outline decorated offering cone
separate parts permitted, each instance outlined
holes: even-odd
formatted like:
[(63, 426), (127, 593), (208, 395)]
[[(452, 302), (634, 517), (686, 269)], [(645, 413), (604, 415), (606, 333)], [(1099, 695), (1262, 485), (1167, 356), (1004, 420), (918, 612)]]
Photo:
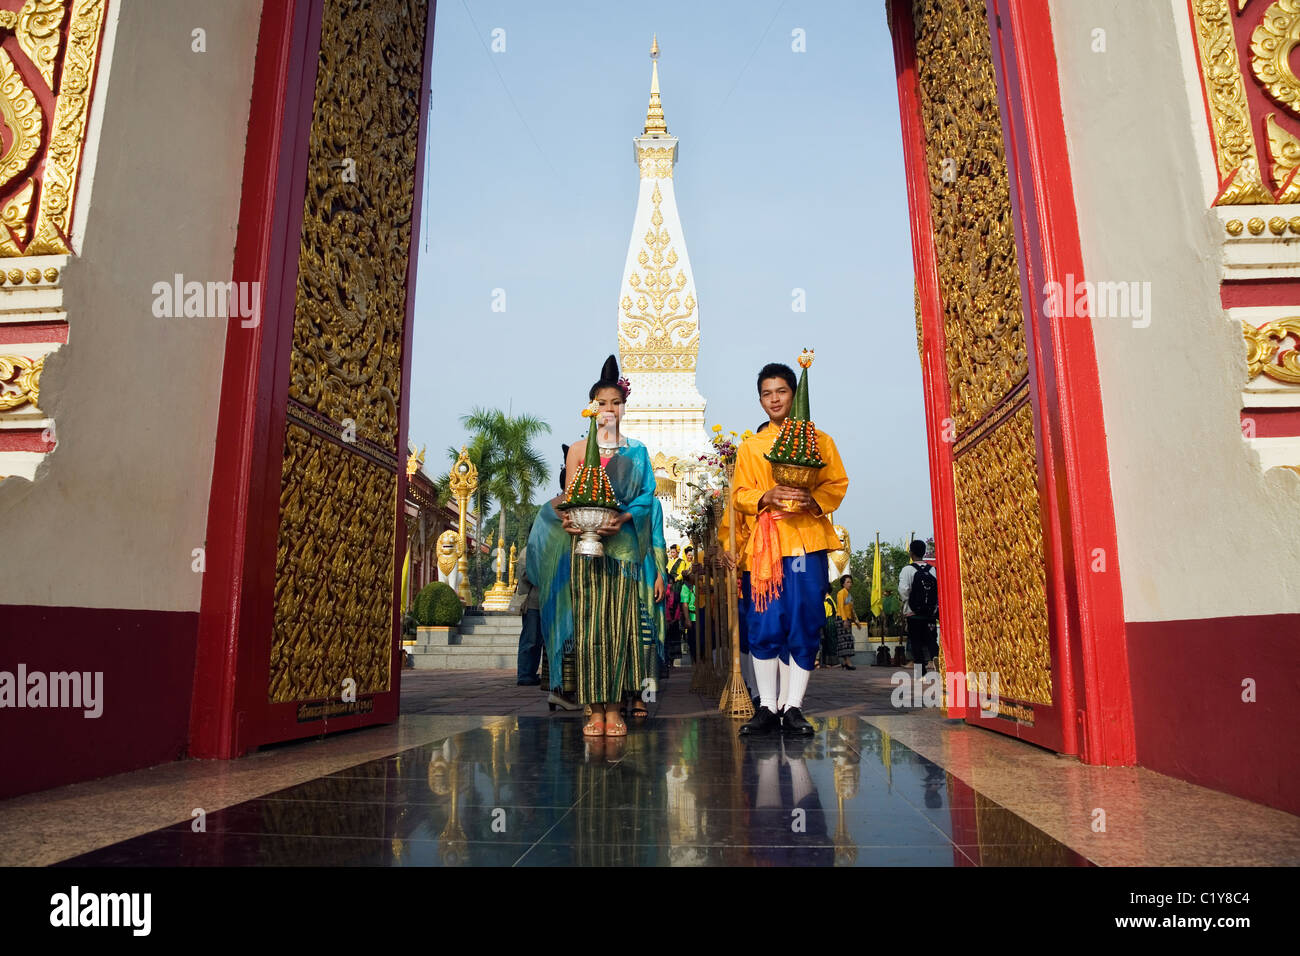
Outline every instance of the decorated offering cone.
[(584, 462), (570, 481), (563, 500), (555, 507), (561, 510), (567, 510), (572, 520), (582, 531), (574, 549), (577, 554), (598, 557), (604, 554), (602, 539), (596, 532), (611, 515), (618, 513), (621, 509), (604, 468), (600, 462), (596, 428), (597, 403), (593, 401), (581, 414), (591, 419)]
[(797, 360), (802, 369), (797, 387), (792, 410), (766, 457), (772, 463), (773, 475), (779, 484), (802, 488), (811, 488), (815, 484), (818, 470), (826, 466), (819, 453), (816, 428), (810, 417), (807, 371), (816, 353), (805, 348)]

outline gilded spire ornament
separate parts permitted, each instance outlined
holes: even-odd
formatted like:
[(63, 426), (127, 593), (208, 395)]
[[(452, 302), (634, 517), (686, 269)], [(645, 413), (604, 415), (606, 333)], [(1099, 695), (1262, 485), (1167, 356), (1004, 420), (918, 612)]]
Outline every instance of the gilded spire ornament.
[(652, 73), (650, 97), (644, 131), (645, 135), (667, 135), (666, 123), (660, 99), (659, 81), (657, 67), (657, 60), (659, 53), (657, 42), (657, 34), (652, 41), (651, 53), (652, 63)]

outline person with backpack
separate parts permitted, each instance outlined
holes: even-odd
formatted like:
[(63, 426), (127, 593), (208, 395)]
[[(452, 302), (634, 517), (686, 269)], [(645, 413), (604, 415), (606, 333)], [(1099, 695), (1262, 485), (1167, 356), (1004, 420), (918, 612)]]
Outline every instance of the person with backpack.
[(937, 579), (931, 566), (923, 561), (926, 551), (925, 541), (912, 540), (909, 550), (913, 561), (901, 570), (898, 592), (905, 620), (909, 651), (913, 660), (922, 664), (922, 675), (926, 674), (928, 662), (938, 655), (937, 629), (938, 613)]

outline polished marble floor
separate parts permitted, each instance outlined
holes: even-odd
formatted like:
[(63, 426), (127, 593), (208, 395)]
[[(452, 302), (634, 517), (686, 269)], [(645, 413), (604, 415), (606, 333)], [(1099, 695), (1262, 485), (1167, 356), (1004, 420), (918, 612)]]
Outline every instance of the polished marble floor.
[[(405, 672), (402, 683), (402, 715), (396, 723), (269, 747), (236, 760), (182, 760), (0, 801), (0, 866), (91, 865), (525, 865), (606, 863), (900, 865), (1297, 866), (1300, 862), (1300, 817), (1138, 767), (1096, 767), (945, 716), (937, 709), (893, 707), (890, 669), (860, 666), (816, 672), (804, 705), (819, 734), (806, 743), (740, 742), (713, 700), (691, 691), (689, 670), (664, 683), (647, 722), (624, 741), (585, 743), (579, 713), (550, 712), (538, 687), (517, 687), (513, 670)], [(195, 809), (202, 809), (204, 829), (196, 833)]]
[(1089, 860), (855, 714), (818, 718), (815, 738), (739, 740), (730, 719), (714, 716), (656, 716), (632, 728), (627, 739), (584, 740), (577, 720), (515, 715), (340, 770), (206, 814), (203, 833), (187, 820), (68, 859), (59, 865), (126, 866), (214, 865), (403, 866), (693, 865), (920, 866), (1089, 866)]

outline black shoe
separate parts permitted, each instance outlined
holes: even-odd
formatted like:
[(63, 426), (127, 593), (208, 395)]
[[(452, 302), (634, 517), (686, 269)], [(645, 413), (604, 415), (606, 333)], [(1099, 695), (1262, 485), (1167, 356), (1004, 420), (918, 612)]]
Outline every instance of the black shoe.
[(541, 683), (539, 677), (534, 677), (532, 678), (525, 678), (517, 680), (517, 686), (536, 686)]
[(768, 708), (760, 706), (752, 719), (741, 726), (739, 732), (740, 736), (765, 736), (780, 730), (780, 719)]
[(799, 708), (787, 707), (781, 714), (781, 727), (783, 735), (796, 736), (811, 736), (816, 733), (814, 726), (804, 718)]

